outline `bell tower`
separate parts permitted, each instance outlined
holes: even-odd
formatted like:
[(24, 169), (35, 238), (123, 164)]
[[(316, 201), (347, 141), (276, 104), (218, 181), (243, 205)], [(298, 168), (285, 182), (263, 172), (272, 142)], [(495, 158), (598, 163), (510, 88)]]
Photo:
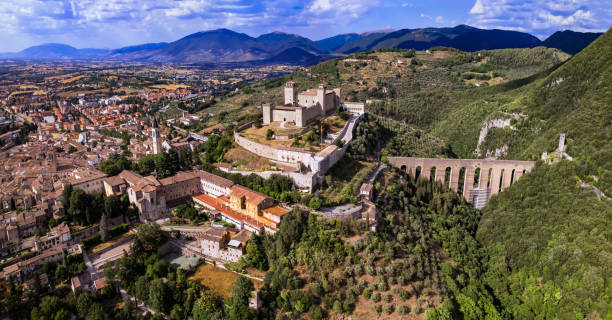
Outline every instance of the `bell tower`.
[(292, 104), (292, 105), (297, 103), (297, 91), (295, 82), (287, 82), (285, 85), (284, 93), (285, 99), (285, 105)]
[(158, 154), (162, 152), (162, 146), (160, 132), (157, 121), (156, 117), (154, 117), (152, 126), (151, 130), (152, 144), (152, 148), (153, 154)]

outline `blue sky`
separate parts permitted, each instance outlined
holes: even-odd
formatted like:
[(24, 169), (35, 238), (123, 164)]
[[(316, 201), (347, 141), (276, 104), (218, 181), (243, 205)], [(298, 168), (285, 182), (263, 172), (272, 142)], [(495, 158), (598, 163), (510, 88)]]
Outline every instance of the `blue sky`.
[(604, 31), (612, 26), (612, 0), (429, 0), (261, 0), (164, 0), (146, 1), (124, 0), (0, 0), (0, 51), (17, 51), (32, 45), (52, 42), (69, 44), (79, 48), (114, 48), (148, 42), (173, 41), (194, 32), (219, 28), (227, 28), (254, 36), (277, 30), (289, 33), (296, 33), (316, 40), (337, 34), (351, 32), (364, 32), (369, 30), (452, 26), (464, 24), (485, 28), (499, 28), (529, 32), (543, 39), (557, 30), (571, 29), (578, 31)]

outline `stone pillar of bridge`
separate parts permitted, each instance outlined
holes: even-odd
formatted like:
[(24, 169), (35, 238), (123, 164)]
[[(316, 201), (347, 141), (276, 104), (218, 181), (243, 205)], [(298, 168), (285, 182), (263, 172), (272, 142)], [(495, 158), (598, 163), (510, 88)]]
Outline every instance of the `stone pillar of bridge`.
[(450, 181), (449, 186), (453, 191), (457, 192), (458, 190), (458, 186), (460, 173), (461, 167), (451, 167)]
[(513, 172), (512, 173), (513, 168), (505, 168), (504, 170), (504, 174), (502, 184), (502, 191), (503, 191), (511, 185), (512, 178)]
[(478, 183), (477, 189), (478, 188), (486, 189), (487, 188), (488, 178), (488, 174), (489, 168), (485, 167), (480, 167), (480, 171)]
[(522, 168), (520, 169), (516, 169), (515, 171), (514, 178), (513, 180), (515, 184), (522, 176), (523, 174), (523, 169)]
[(421, 176), (422, 176), (429, 181), (430, 177), (430, 175), (432, 167), (424, 165), (424, 166), (421, 167)]
[(491, 175), (490, 190), (490, 195), (493, 195), (499, 193), (500, 182), (501, 176), (501, 168), (493, 168)]
[(463, 194), (467, 202), (472, 203), (471, 194), (473, 188), (475, 169), (474, 167), (466, 167), (464, 182)]
[(417, 173), (416, 171), (417, 167), (415, 166), (408, 166), (407, 168), (407, 172), (411, 173), (412, 177), (415, 178), (416, 178), (416, 173)]
[(441, 182), (443, 185), (445, 182), (445, 176), (446, 172), (445, 168), (436, 167), (435, 178), (435, 180)]

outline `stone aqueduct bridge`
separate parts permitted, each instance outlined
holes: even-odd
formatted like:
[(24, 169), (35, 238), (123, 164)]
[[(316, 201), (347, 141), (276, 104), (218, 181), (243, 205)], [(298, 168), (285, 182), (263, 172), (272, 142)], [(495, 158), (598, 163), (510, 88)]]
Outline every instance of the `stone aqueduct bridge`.
[[(428, 179), (434, 179), (448, 185), (451, 189), (457, 192), (459, 191), (459, 181), (464, 180), (461, 192), (469, 203), (472, 203), (475, 207), (480, 208), (484, 207), (490, 195), (494, 195), (504, 190), (514, 182), (521, 178), (522, 175), (530, 171), (536, 163), (532, 161), (498, 160), (470, 159), (450, 159), (428, 158), (396, 157), (388, 157), (389, 163), (407, 172), (411, 172), (413, 176), (421, 175)], [(478, 176), (478, 181), (475, 180), (475, 176)]]

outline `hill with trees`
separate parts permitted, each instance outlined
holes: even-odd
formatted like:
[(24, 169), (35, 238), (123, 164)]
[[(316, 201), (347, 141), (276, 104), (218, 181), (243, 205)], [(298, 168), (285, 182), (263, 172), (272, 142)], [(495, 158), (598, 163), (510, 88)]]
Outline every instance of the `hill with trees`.
[[(503, 159), (539, 160), (543, 151), (551, 152), (556, 148), (560, 133), (567, 133), (567, 152), (575, 159), (550, 165), (539, 163), (534, 170), (504, 192), (492, 198), (483, 210), (458, 214), (472, 216), (471, 222), (447, 221), (441, 224), (446, 228), (464, 228), (461, 237), (446, 239), (433, 220), (417, 229), (432, 233), (429, 239), (441, 248), (437, 269), (444, 280), (429, 306), (437, 306), (427, 313), (427, 319), (461, 318), (466, 319), (603, 318), (612, 316), (612, 280), (609, 267), (612, 254), (610, 235), (612, 216), (611, 200), (599, 199), (588, 185), (595, 186), (609, 196), (611, 192), (611, 129), (612, 31), (608, 31), (580, 53), (570, 58), (562, 52), (544, 47), (467, 52), (446, 48), (433, 48), (429, 54), (407, 50), (380, 50), (350, 55), (351, 61), (333, 60), (312, 67), (309, 75), (298, 71), (289, 76), (249, 87), (249, 97), (239, 93), (224, 98), (219, 103), (228, 112), (227, 119), (247, 121), (250, 107), (238, 109), (230, 107), (247, 98), (253, 104), (281, 101), (283, 82), (290, 80), (296, 81), (302, 90), (322, 82), (330, 87), (341, 86), (345, 97), (352, 100), (372, 99), (366, 118), (356, 127), (357, 137), (348, 149), (351, 156), (373, 154), (379, 142), (383, 143), (383, 155), (474, 158), (480, 129), (487, 121), (512, 117), (511, 128), (490, 129), (482, 148), (487, 151), (507, 146)], [(442, 213), (464, 210), (460, 198), (446, 203), (444, 187), (398, 179), (378, 182), (383, 200), (377, 204), (383, 212), (384, 222), (371, 237), (397, 240), (407, 221), (435, 216), (438, 209)], [(384, 315), (385, 311), (360, 298), (354, 299), (343, 284), (327, 291), (333, 298), (314, 295), (303, 300), (322, 308), (321, 313), (330, 315), (359, 312), (367, 305)], [(278, 293), (297, 291), (272, 303), (284, 313), (301, 314), (307, 312), (297, 304), (304, 291), (302, 285), (294, 286), (269, 282), (270, 288)], [(302, 270), (314, 267), (308, 260), (274, 268), (276, 257), (268, 261), (273, 279), (283, 274), (281, 283), (292, 283), (290, 279), (295, 276), (310, 279)], [(433, 191), (431, 200), (422, 200), (420, 189)], [(342, 253), (342, 257), (356, 259), (358, 255)], [(288, 248), (299, 247), (299, 243), (287, 242)], [(325, 274), (334, 273), (333, 267), (321, 271)], [(338, 226), (324, 227), (338, 233)], [(352, 275), (354, 280), (358, 288), (360, 277)], [(302, 236), (286, 237), (282, 239), (303, 239)], [(315, 306), (310, 317), (320, 313)], [(334, 308), (335, 300), (341, 301), (338, 308)], [(279, 252), (271, 247), (264, 252)], [(405, 222), (401, 208), (406, 208)], [(401, 247), (392, 246), (396, 254)]]
[(556, 48), (562, 50), (567, 53), (571, 54), (575, 54), (586, 48), (589, 44), (602, 35), (602, 33), (586, 32), (577, 32), (569, 30), (565, 30), (563, 31), (558, 31), (553, 34), (544, 41), (543, 40), (543, 45), (550, 48)]

